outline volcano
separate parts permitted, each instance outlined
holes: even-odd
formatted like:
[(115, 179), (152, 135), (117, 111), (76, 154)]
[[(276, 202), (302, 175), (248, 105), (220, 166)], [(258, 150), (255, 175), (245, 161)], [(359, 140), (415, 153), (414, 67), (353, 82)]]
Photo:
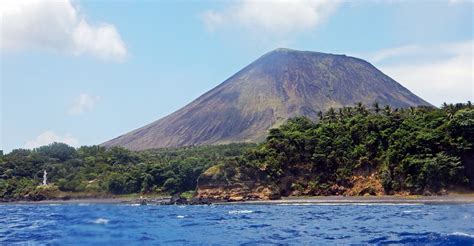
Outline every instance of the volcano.
[(280, 125), (290, 118), (297, 116), (306, 116), (316, 120), (318, 111), (326, 111), (331, 107), (336, 108), (351, 106), (358, 102), (369, 105), (376, 101), (381, 105), (388, 105), (399, 108), (424, 105), (431, 106), (430, 104), (412, 93), (407, 89), (366, 61), (349, 56), (285, 49), (277, 49), (264, 55), (214, 88), (175, 112), (150, 124), (103, 143), (104, 147), (120, 146), (133, 150), (140, 150), (170, 147), (221, 144), (236, 142), (258, 142), (264, 140), (269, 129)]

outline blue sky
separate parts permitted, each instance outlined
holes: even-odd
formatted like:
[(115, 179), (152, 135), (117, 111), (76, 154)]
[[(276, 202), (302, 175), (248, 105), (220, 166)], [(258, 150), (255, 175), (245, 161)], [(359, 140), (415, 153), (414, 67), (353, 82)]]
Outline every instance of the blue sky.
[(98, 144), (158, 119), (178, 109), (221, 82), (263, 54), (278, 47), (353, 55), (367, 60), (416, 94), (437, 106), (444, 102), (462, 102), (474, 99), (473, 76), (473, 39), (474, 5), (472, 1), (346, 1), (342, 2), (303, 0), (294, 2), (268, 1), (128, 1), (76, 1), (64, 0), (50, 1), (27, 0), (0, 3), (1, 25), (1, 105), (0, 148), (7, 152), (16, 148), (31, 148), (54, 141), (62, 141), (75, 146)]

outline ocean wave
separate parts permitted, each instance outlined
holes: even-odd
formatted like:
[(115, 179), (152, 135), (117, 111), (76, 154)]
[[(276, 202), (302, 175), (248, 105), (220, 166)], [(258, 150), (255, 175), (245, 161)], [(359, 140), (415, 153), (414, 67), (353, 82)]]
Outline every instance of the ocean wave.
[(474, 234), (470, 234), (462, 232), (455, 232), (448, 234), (451, 235), (456, 236), (460, 236), (474, 238)]
[(99, 218), (95, 220), (92, 222), (95, 224), (108, 224), (109, 220), (107, 219), (101, 218)]
[(420, 233), (402, 232), (398, 234), (399, 238), (390, 238), (386, 236), (377, 238), (367, 241), (367, 243), (372, 244), (418, 244), (423, 245), (427, 244), (446, 245), (474, 245), (474, 235), (461, 232), (446, 233), (426, 232)]
[(279, 206), (305, 206), (314, 205), (318, 205), (314, 203), (313, 204), (311, 203), (282, 203), (280, 204), (276, 204)]
[(402, 211), (402, 213), (415, 213), (422, 212), (422, 210), (406, 210)]
[[(231, 204), (211, 206), (189, 206), (182, 208), (175, 206), (131, 207), (126, 204), (92, 204), (82, 207), (72, 204), (67, 204), (57, 207), (51, 207), (46, 204), (0, 205), (0, 232), (0, 245), (29, 244), (49, 245), (53, 244), (73, 244), (77, 242), (86, 245), (112, 244), (117, 241), (121, 244), (136, 244), (142, 241), (146, 244), (160, 245), (193, 243), (198, 244), (225, 245), (231, 244), (250, 245), (262, 244), (327, 245), (347, 245), (353, 243), (383, 245), (387, 244), (426, 245), (474, 245), (474, 231), (470, 221), (474, 216), (474, 204), (466, 205), (433, 205), (411, 206), (361, 206), (354, 204), (345, 204), (338, 206), (312, 204), (297, 201), (297, 206), (290, 201), (285, 206), (267, 205), (237, 205)], [(203, 233), (188, 233), (197, 230)], [(434, 215), (427, 216), (428, 212)], [(184, 239), (190, 241), (178, 241)]]
[(422, 203), (355, 203), (351, 205), (366, 206), (424, 206), (424, 204)]
[(286, 203), (276, 204), (279, 206), (422, 206), (425, 204), (419, 203), (357, 203), (345, 202), (341, 203), (337, 202), (329, 202), (327, 203)]
[(245, 214), (252, 213), (255, 211), (249, 210), (232, 210), (227, 212), (229, 213), (227, 214)]

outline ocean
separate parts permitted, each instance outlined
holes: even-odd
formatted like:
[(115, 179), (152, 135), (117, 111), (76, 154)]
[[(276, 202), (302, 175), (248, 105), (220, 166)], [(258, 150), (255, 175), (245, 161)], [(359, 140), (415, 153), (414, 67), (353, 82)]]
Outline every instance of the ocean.
[(156, 205), (140, 206), (132, 204), (14, 204), (0, 205), (0, 245), (20, 244), (35, 245), (205, 245), (293, 245), (402, 244), (460, 245), (474, 245), (474, 204), (454, 205), (390, 204), (308, 204), (236, 205), (164, 206)]

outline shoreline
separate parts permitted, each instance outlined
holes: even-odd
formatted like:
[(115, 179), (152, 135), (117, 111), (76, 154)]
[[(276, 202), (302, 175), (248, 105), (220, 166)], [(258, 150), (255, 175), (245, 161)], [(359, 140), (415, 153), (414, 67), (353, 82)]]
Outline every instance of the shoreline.
[[(386, 204), (422, 204), (426, 205), (441, 204), (474, 204), (474, 194), (449, 194), (451, 195), (433, 196), (398, 196), (394, 195), (390, 196), (332, 196), (310, 197), (286, 197), (276, 200), (261, 200), (217, 202), (213, 202), (210, 204), (219, 205), (309, 205), (313, 204), (316, 205), (358, 204), (360, 205), (369, 204), (381, 205)], [(31, 204), (112, 204), (140, 204), (140, 200), (136, 198), (125, 198), (117, 197), (115, 198), (80, 198), (65, 200), (59, 200), (23, 201), (0, 202), (0, 205)], [(162, 205), (162, 203), (169, 202), (171, 199), (163, 197), (164, 198), (145, 198), (147, 205)]]
[(215, 203), (218, 204), (251, 204), (258, 205), (256, 204), (267, 205), (277, 204), (298, 205), (306, 205), (313, 204), (317, 205), (328, 204), (377, 204), (381, 205), (386, 204), (424, 204), (428, 205), (433, 204), (474, 204), (474, 195), (471, 194), (467, 195), (454, 195), (432, 196), (332, 196), (310, 197), (306, 198), (302, 197), (287, 197), (277, 200), (265, 200), (237, 202), (233, 202)]

